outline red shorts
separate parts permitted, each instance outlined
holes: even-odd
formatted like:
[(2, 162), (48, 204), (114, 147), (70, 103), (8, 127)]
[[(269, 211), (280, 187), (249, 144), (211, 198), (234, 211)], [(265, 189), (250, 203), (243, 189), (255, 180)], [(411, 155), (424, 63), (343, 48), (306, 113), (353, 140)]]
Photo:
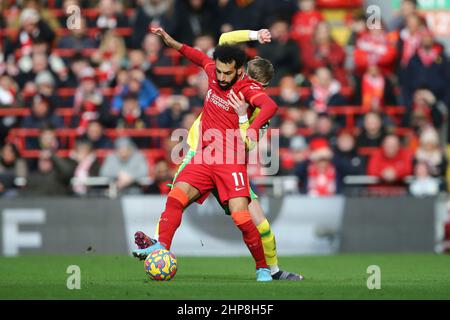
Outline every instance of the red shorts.
[(250, 199), (249, 186), (247, 172), (247, 168), (245, 164), (213, 164), (197, 163), (193, 160), (198, 156), (196, 154), (178, 175), (175, 182), (184, 182), (189, 184), (199, 190), (201, 197), (195, 201), (202, 204), (213, 189), (217, 189), (221, 203), (226, 205), (230, 199), (238, 197), (246, 197)]

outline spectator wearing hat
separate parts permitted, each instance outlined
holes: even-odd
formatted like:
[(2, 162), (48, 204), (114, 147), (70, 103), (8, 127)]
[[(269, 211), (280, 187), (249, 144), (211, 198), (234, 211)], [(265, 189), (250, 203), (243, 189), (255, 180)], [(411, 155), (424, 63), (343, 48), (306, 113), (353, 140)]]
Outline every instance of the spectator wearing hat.
[(55, 34), (44, 20), (42, 20), (38, 11), (33, 8), (24, 8), (20, 15), (20, 28), (16, 38), (9, 44), (7, 44), (6, 49), (7, 55), (11, 54), (15, 55), (18, 54), (17, 58), (25, 55), (31, 55), (32, 51), (32, 44), (37, 40), (44, 41), (50, 45), (51, 45), (55, 38)]
[[(19, 64), (20, 71), (16, 78), (17, 82), (21, 89), (24, 96), (31, 96), (36, 94), (37, 90), (35, 81), (37, 74), (43, 71), (51, 71), (49, 63), (49, 54), (42, 52), (37, 52), (29, 56), (22, 58)], [(54, 74), (51, 75), (56, 79), (55, 78)]]
[(309, 159), (297, 165), (295, 169), (295, 174), (299, 179), (299, 189), (301, 193), (316, 197), (331, 196), (342, 192), (343, 186), (343, 179), (347, 174), (351, 173), (345, 165), (334, 158), (333, 152), (327, 140), (322, 138), (316, 138), (311, 141), (309, 145)]
[(148, 176), (148, 166), (146, 158), (136, 148), (133, 142), (129, 138), (120, 138), (115, 141), (115, 151), (106, 158), (100, 170), (100, 176), (113, 179), (116, 183), (119, 191), (127, 193), (140, 193), (140, 188), (138, 184), (139, 178), (144, 178)]
[(93, 120), (98, 120), (107, 125), (112, 125), (112, 118), (109, 113), (108, 105), (98, 86), (95, 71), (92, 67), (87, 67), (80, 72), (80, 83), (75, 93), (73, 110), (75, 115), (73, 118), (73, 127), (76, 127), (79, 134), (84, 134), (86, 130), (88, 123)]
[[(36, 93), (46, 98), (50, 103), (53, 108), (57, 108), (61, 106), (61, 101), (58, 96), (56, 92), (56, 83), (55, 79), (53, 75), (49, 70), (45, 70), (39, 72), (36, 76), (34, 81), (36, 86)], [(25, 105), (31, 106), (33, 98), (33, 96), (28, 96), (25, 100)]]
[(401, 147), (400, 140), (398, 136), (390, 134), (386, 136), (383, 141), (381, 148), (374, 153), (370, 158), (368, 164), (367, 173), (368, 175), (377, 177), (381, 179), (382, 183), (394, 184), (403, 182), (405, 178), (413, 173), (413, 157), (410, 151)]

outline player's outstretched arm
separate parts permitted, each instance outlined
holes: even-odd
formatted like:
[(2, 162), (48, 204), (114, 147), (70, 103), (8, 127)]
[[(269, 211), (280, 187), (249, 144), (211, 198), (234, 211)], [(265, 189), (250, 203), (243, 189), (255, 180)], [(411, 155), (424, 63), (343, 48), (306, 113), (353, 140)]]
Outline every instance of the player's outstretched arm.
[(151, 32), (160, 36), (166, 44), (170, 47), (175, 49), (192, 62), (200, 67), (205, 68), (208, 64), (213, 62), (211, 58), (210, 58), (205, 54), (201, 51), (193, 48), (185, 44), (179, 42), (174, 39), (162, 28), (158, 27), (159, 28), (151, 28)]
[(179, 51), (182, 47), (183, 44), (177, 41), (170, 36), (163, 28), (159, 27), (157, 28), (150, 28), (151, 32), (161, 37), (163, 41), (164, 41), (166, 45)]
[(261, 29), (257, 31), (251, 30), (238, 30), (229, 32), (222, 34), (219, 40), (219, 45), (228, 44), (232, 45), (244, 42), (253, 41), (257, 41), (262, 44), (271, 42), (271, 32), (267, 29)]

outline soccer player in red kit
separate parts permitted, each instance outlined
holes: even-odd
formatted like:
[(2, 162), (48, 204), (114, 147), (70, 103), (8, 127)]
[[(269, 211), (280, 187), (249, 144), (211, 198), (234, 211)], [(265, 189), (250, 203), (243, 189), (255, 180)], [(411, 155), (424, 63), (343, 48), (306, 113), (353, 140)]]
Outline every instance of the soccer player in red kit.
[(241, 136), (239, 128), (239, 117), (228, 101), (231, 93), (242, 94), (251, 105), (261, 110), (247, 132), (249, 140), (256, 140), (259, 129), (275, 114), (277, 107), (273, 100), (269, 98), (258, 83), (248, 78), (244, 71), (245, 52), (237, 46), (222, 45), (216, 48), (212, 59), (202, 52), (178, 42), (171, 37), (161, 28), (156, 28), (151, 31), (160, 36), (167, 45), (177, 50), (195, 64), (203, 68), (208, 76), (209, 86), (202, 113), (201, 128), (197, 153), (179, 174), (171, 191), (168, 195), (165, 211), (162, 213), (159, 224), (159, 241), (147, 248), (134, 250), (133, 254), (138, 257), (146, 256), (154, 250), (164, 248), (169, 250), (175, 232), (181, 223), (183, 210), (194, 201), (202, 203), (213, 189), (217, 189), (220, 200), (223, 204), (228, 204), (233, 221), (242, 232), (244, 241), (249, 249), (256, 263), (256, 273), (257, 281), (272, 281), (271, 275), (265, 260), (261, 239), (258, 231), (251, 218), (248, 208), (250, 198), (246, 165), (245, 144)]

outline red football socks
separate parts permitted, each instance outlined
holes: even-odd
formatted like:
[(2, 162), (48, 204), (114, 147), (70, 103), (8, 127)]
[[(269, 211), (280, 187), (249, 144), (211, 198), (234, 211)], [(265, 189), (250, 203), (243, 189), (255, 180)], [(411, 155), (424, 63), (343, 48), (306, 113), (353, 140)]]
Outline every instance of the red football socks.
[(161, 215), (159, 222), (159, 242), (168, 250), (170, 250), (171, 244), (175, 233), (181, 223), (183, 210), (189, 201), (188, 196), (179, 188), (176, 187), (168, 194), (165, 211)]
[(232, 215), (233, 220), (237, 227), (241, 230), (243, 237), (244, 241), (251, 253), (255, 261), (257, 269), (262, 268), (268, 268), (265, 258), (263, 247), (260, 235), (258, 231), (251, 218), (249, 211), (239, 211), (237, 212), (233, 212)]

